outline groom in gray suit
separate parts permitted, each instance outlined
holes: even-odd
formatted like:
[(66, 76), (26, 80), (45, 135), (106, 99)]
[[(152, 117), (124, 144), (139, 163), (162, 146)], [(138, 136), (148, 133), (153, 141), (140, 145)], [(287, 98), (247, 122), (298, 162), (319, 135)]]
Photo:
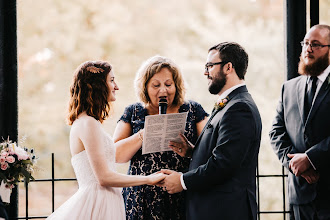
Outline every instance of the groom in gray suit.
[(330, 26), (326, 25), (316, 25), (311, 28), (301, 43), (302, 49), (298, 70), (301, 75), (284, 83), (280, 100), (270, 134), (272, 147), (280, 160), (283, 166), (289, 170), (288, 182), (289, 200), (292, 220), (330, 220), (330, 106), (330, 55), (329, 51), (330, 43)]
[(204, 75), (208, 77), (209, 93), (220, 95), (211, 116), (198, 139), (194, 147), (182, 136), (183, 143), (170, 142), (170, 147), (181, 156), (191, 157), (189, 171), (184, 174), (169, 170), (162, 170), (167, 176), (162, 187), (172, 194), (186, 189), (186, 207), (187, 219), (192, 220), (206, 219), (211, 220), (255, 220), (257, 215), (256, 192), (256, 171), (261, 135), (261, 119), (256, 105), (248, 91), (244, 81), (248, 63), (248, 55), (239, 44), (231, 42), (225, 42), (214, 46), (209, 49)]

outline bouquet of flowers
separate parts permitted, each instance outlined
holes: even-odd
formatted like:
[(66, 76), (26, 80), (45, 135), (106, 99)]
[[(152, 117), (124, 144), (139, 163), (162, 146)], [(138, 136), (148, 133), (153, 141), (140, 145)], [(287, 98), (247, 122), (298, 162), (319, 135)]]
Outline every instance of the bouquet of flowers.
[[(23, 148), (19, 146), (15, 142), (13, 143), (9, 140), (0, 143), (0, 176), (1, 188), (9, 189), (9, 193), (13, 189), (17, 183), (25, 178), (26, 181), (34, 180), (32, 173), (34, 169), (34, 165), (36, 164), (36, 157), (34, 154), (34, 149), (29, 149), (25, 147)], [(10, 201), (4, 201), (8, 199), (1, 198), (5, 203)], [(2, 190), (0, 193), (2, 197), (9, 197), (7, 196), (3, 196)]]

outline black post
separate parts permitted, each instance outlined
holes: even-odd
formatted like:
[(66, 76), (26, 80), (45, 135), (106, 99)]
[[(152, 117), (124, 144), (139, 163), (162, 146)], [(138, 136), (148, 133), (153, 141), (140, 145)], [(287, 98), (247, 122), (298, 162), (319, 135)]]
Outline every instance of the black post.
[(310, 27), (315, 26), (313, 25), (319, 24), (319, 0), (310, 0)]
[(285, 28), (285, 56), (287, 80), (295, 77), (299, 75), (297, 70), (301, 48), (300, 41), (302, 41), (306, 32), (306, 0), (301, 1), (285, 0), (284, 3), (284, 11), (286, 12), (286, 16), (284, 20)]
[[(13, 141), (17, 141), (18, 131), (18, 115), (17, 92), (17, 27), (16, 4), (16, 0), (1, 0), (0, 3), (0, 141), (8, 138)], [(10, 219), (17, 219), (18, 215), (18, 191), (17, 186), (12, 191), (10, 203), (6, 208)]]

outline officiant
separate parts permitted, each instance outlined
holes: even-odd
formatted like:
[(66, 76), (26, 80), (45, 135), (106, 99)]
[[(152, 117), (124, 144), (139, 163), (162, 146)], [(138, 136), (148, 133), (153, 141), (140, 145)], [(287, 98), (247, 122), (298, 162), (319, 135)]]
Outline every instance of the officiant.
[[(185, 135), (191, 143), (195, 143), (205, 124), (206, 124), (208, 115), (200, 104), (194, 101), (189, 100), (185, 100), (185, 88), (182, 74), (178, 66), (171, 60), (162, 56), (157, 55), (151, 57), (142, 64), (136, 74), (134, 85), (139, 101), (126, 107), (118, 122), (113, 136), (116, 148), (116, 163), (125, 163), (130, 161), (130, 165), (128, 170), (128, 174), (133, 175), (147, 175), (163, 169), (169, 169), (181, 172), (186, 170), (189, 166), (190, 159), (184, 158), (172, 151), (157, 152), (148, 154), (142, 154), (142, 146), (144, 131), (145, 116), (150, 115), (155, 115), (159, 114), (159, 103), (160, 99), (166, 99), (168, 104), (166, 114), (186, 112), (188, 113), (185, 131)], [(144, 186), (129, 187), (123, 189), (123, 195), (126, 207), (126, 211), (127, 219), (133, 220), (144, 219), (186, 219), (185, 214), (185, 198), (184, 193), (171, 195), (163, 191), (161, 187), (144, 185)]]

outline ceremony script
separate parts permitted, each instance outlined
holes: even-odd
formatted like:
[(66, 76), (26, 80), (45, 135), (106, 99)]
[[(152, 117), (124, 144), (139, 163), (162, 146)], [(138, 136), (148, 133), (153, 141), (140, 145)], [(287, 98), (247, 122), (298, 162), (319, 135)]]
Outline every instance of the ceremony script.
[(187, 112), (182, 113), (165, 114), (145, 116), (145, 127), (143, 143), (142, 148), (142, 154), (146, 154), (150, 153), (166, 151), (171, 151), (172, 149), (168, 147), (169, 141), (182, 142), (179, 135), (180, 133), (184, 134), (186, 123), (187, 116)]

